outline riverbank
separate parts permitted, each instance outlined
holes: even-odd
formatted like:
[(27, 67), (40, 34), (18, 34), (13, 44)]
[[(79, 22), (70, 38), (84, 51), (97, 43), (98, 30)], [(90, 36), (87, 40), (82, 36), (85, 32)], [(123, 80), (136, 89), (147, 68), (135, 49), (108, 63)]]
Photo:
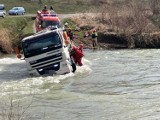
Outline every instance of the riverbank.
[[(106, 21), (102, 23), (100, 20), (101, 16), (96, 15), (92, 13), (93, 14), (83, 14), (78, 17), (74, 16), (64, 22), (68, 22), (71, 26), (71, 28), (75, 29), (75, 26), (78, 26), (81, 31), (80, 32), (74, 31), (75, 37), (75, 43), (79, 44), (82, 43), (85, 45), (85, 48), (92, 48), (92, 41), (90, 36), (85, 38), (83, 37), (86, 32), (90, 33), (91, 34), (92, 29), (96, 29), (98, 34), (98, 43), (100, 48), (105, 49), (126, 49), (143, 48), (147, 48), (145, 49), (152, 48), (160, 48), (160, 37), (159, 22), (156, 21), (160, 21), (160, 15), (147, 14), (146, 20), (144, 24), (142, 22), (140, 23), (134, 20), (135, 23), (132, 23), (133, 22), (128, 19), (133, 19), (132, 17), (130, 18), (125, 18), (121, 17), (119, 18), (123, 18), (124, 21), (120, 24), (118, 20), (119, 16), (118, 15), (115, 21), (118, 22), (113, 24), (109, 23), (109, 22), (111, 18), (107, 15), (105, 20)], [(131, 22), (129, 25), (128, 22)]]
[[(138, 0), (132, 1), (107, 1), (99, 1), (95, 2), (91, 1), (78, 1), (80, 0), (72, 1), (74, 0), (64, 1), (59, 2), (54, 1), (43, 2), (43, 4), (52, 5), (54, 6), (54, 10), (61, 16), (63, 25), (67, 21), (73, 30), (74, 30), (78, 27), (81, 31), (73, 31), (75, 36), (74, 42), (77, 44), (83, 43), (85, 46), (85, 48), (92, 48), (92, 44), (91, 37), (83, 37), (85, 32), (87, 32), (93, 29), (96, 29), (98, 33), (98, 43), (100, 48), (105, 49), (122, 49), (145, 48), (160, 48), (160, 21), (160, 12), (159, 7), (153, 5), (160, 5), (160, 2), (155, 2), (144, 1), (139, 2)], [(0, 43), (0, 51), (6, 53), (14, 53), (14, 47), (20, 47), (20, 40), (26, 36), (34, 34), (33, 29), (33, 24), (35, 20), (28, 16), (21, 16), (19, 17), (7, 17), (0, 21), (0, 38), (1, 36)], [(26, 13), (36, 13), (40, 6), (37, 3), (37, 1), (32, 2), (22, 1), (16, 0), (19, 5), (25, 5)], [(2, 0), (3, 3), (6, 4), (6, 10), (8, 10), (13, 4), (5, 0)], [(78, 16), (60, 15), (60, 13), (67, 13), (73, 13)], [(88, 5), (87, 9), (83, 9)], [(72, 17), (68, 19), (65, 17)], [(61, 5), (65, 8), (60, 7)], [(102, 6), (98, 8), (97, 6)], [(93, 9), (96, 7), (97, 9)]]
[[(98, 48), (106, 50), (104, 49), (137, 49), (135, 48), (149, 49), (154, 48), (152, 49), (159, 48), (160, 48), (160, 33), (149, 34), (137, 35), (136, 34), (129, 37), (126, 36), (121, 34), (107, 33), (98, 33)], [(91, 49), (92, 47), (92, 41), (91, 37), (87, 37), (89, 38), (76, 38), (74, 41), (74, 42), (76, 45), (80, 44), (84, 44), (84, 48), (87, 49)]]
[[(68, 19), (68, 17), (64, 17), (62, 20), (62, 25), (66, 22), (68, 22), (72, 30), (75, 37), (74, 38), (74, 42), (76, 45), (80, 44), (84, 44), (84, 48), (88, 49), (92, 49), (92, 43), (91, 36), (88, 37), (84, 37), (85, 32), (90, 32), (91, 34), (91, 30), (96, 29), (98, 34), (98, 47), (101, 49), (124, 49), (145, 48), (160, 48), (160, 33), (158, 27), (157, 27), (159, 23), (155, 23), (155, 21), (160, 19), (160, 17), (158, 16), (150, 16), (150, 20), (149, 23), (151, 27), (152, 25), (152, 31), (148, 32), (127, 33), (128, 29), (127, 28), (125, 32), (117, 31), (116, 31), (107, 24), (101, 24), (96, 22), (98, 18), (94, 18), (93, 15), (95, 14), (91, 14), (87, 13), (89, 14), (80, 14), (70, 15)], [(13, 17), (11, 21), (10, 18), (5, 18), (2, 22), (0, 32), (1, 39), (0, 42), (0, 51), (3, 53), (7, 54), (14, 53), (14, 47), (20, 47), (20, 40), (25, 37), (29, 35), (34, 34), (33, 31), (33, 26), (30, 25), (33, 24), (35, 20), (34, 21), (33, 17)], [(63, 15), (60, 16), (63, 17)]]
[[(130, 37), (129, 37), (122, 35), (111, 33), (98, 33), (99, 37), (98, 38), (98, 48), (103, 49), (129, 49), (144, 48), (142, 49), (160, 48), (160, 33), (150, 34), (138, 35), (134, 35)], [(87, 49), (92, 49), (92, 41), (91, 37), (87, 37), (89, 38), (76, 38), (74, 41), (74, 42), (76, 45), (80, 44), (84, 44), (84, 48)]]

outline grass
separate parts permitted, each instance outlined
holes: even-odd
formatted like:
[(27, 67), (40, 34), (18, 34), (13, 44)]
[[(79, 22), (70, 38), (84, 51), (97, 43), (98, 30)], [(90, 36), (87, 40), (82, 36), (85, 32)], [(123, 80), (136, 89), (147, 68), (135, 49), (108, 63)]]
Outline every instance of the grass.
[[(35, 0), (35, 2), (31, 2), (31, 0), (1, 0), (1, 3), (5, 4), (6, 8), (7, 11), (13, 7), (19, 5), (17, 6), (22, 6), (26, 9), (26, 13), (32, 13), (36, 14), (37, 10), (42, 9), (44, 5), (48, 5), (48, 8), (51, 4), (52, 5), (54, 9), (58, 14), (63, 13), (75, 13), (80, 12), (82, 13), (87, 11), (91, 9), (94, 9), (94, 11), (91, 10), (90, 12), (100, 12), (101, 9), (105, 10), (106, 12), (111, 13), (115, 11), (116, 9), (114, 9), (115, 6), (118, 7), (118, 10), (121, 10), (119, 9), (123, 4), (127, 4), (128, 6), (128, 2), (125, 0), (115, 0), (111, 1), (111, 4), (104, 4), (106, 5), (106, 9), (100, 7), (102, 4), (99, 3), (96, 7), (96, 3), (92, 3), (85, 0), (48, 0), (50, 2), (46, 2), (47, 0), (42, 0), (43, 2), (44, 3), (40, 6), (38, 0)], [(33, 26), (34, 20), (30, 17), (26, 17), (22, 16), (20, 17), (16, 16), (11, 18), (9, 17), (3, 18), (5, 19), (0, 19), (0, 30), (3, 29), (3, 25), (6, 24), (8, 25), (8, 28), (9, 30), (11, 25), (13, 29), (13, 25), (15, 24), (18, 33), (19, 34), (17, 38), (15, 37), (14, 39), (14, 36), (17, 35), (14, 31), (12, 29), (13, 33), (16, 34), (11, 37), (9, 38), (13, 40), (11, 41), (17, 41), (17, 42), (21, 39), (18, 39), (28, 35), (33, 34)], [(82, 20), (82, 18), (80, 18), (80, 16), (76, 19), (78, 20), (74, 22), (74, 20), (68, 19), (63, 20), (63, 23), (68, 22), (71, 28), (75, 30), (77, 27), (77, 25), (81, 27), (81, 31), (75, 31), (74, 34), (79, 37), (77, 38), (83, 39), (83, 36), (86, 29), (85, 28), (89, 26), (92, 26), (97, 25), (97, 28), (103, 29), (107, 31), (109, 29), (106, 27), (108, 22), (108, 18), (105, 19), (106, 21), (107, 22), (100, 26), (99, 22), (100, 20), (101, 22), (101, 17), (100, 15), (100, 19), (90, 19), (90, 18)], [(160, 27), (159, 21), (160, 21), (159, 16), (151, 16), (150, 18), (155, 25), (159, 25), (157, 26)], [(23, 32), (21, 32), (19, 31), (19, 27), (17, 27), (22, 25), (17, 23), (19, 22), (17, 21), (24, 21), (22, 20), (27, 21), (27, 24), (23, 30)], [(114, 22), (114, 18), (112, 24), (109, 24), (109, 26), (114, 26), (115, 20)], [(120, 26), (120, 30), (123, 29), (123, 22)], [(113, 16), (117, 14), (112, 13), (110, 17), (112, 18)], [(125, 25), (126, 25), (124, 22), (124, 27), (125, 31), (126, 29)], [(147, 0), (145, 1), (141, 0), (144, 2), (149, 1)], [(108, 5), (110, 5), (110, 6), (107, 10)], [(82, 26), (85, 26), (83, 27), (85, 29), (82, 29)], [(98, 21), (98, 22), (93, 23), (95, 22), (93, 21)], [(86, 26), (83, 25), (87, 24), (87, 26)], [(119, 26), (115, 26), (116, 28)], [(135, 0), (137, 1), (139, 0)]]
[(15, 17), (9, 18), (11, 17), (7, 17), (5, 18), (0, 20), (0, 30), (4, 28), (5, 25), (8, 26), (8, 30), (9, 28), (9, 27), (14, 25), (19, 21), (27, 21), (27, 25), (24, 30), (24, 32), (23, 30), (24, 34), (32, 34), (33, 32), (33, 26), (32, 26), (35, 20), (30, 17)]
[(84, 31), (82, 30), (78, 31), (80, 30), (77, 30), (77, 26), (78, 27), (76, 22), (74, 21), (70, 18), (67, 18), (65, 19), (61, 22), (66, 23), (67, 22), (74, 33), (74, 36), (78, 36), (78, 38), (83, 39), (84, 33)]
[(7, 17), (5, 18), (0, 20), (0, 38), (1, 36), (0, 43), (0, 49), (2, 49), (2, 52), (7, 53), (12, 53), (13, 51), (13, 46), (19, 46), (20, 40), (25, 36), (29, 36), (27, 35), (33, 34), (33, 24), (35, 20), (32, 19), (32, 17)]
[(88, 10), (94, 6), (86, 4), (85, 3), (85, 2), (80, 1), (82, 0), (70, 0), (69, 4), (67, 0), (50, 0), (50, 2), (46, 2), (46, 0), (41, 0), (43, 1), (42, 5), (39, 4), (39, 0), (32, 2), (30, 1), (32, 0), (1, 0), (0, 4), (5, 4), (6, 8), (6, 11), (10, 10), (12, 7), (17, 6), (21, 6), (25, 8), (27, 14), (28, 13), (35, 13), (38, 11), (36, 10), (42, 9), (44, 5), (52, 6), (50, 5), (52, 5), (54, 9), (57, 13), (70, 13), (83, 12), (87, 10)]

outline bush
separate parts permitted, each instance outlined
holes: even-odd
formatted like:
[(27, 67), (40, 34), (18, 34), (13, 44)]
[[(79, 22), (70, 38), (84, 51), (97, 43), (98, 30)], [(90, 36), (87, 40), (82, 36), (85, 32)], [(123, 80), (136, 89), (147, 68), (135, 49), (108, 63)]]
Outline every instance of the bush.
[(12, 43), (11, 43), (8, 35), (8, 31), (5, 29), (4, 29), (0, 31), (0, 39), (1, 37), (0, 42), (0, 51), (4, 53), (12, 53), (13, 51), (12, 47)]
[(33, 19), (29, 17), (16, 17), (11, 19), (9, 18), (5, 18), (5, 20), (0, 21), (1, 24), (0, 25), (1, 26), (0, 33), (0, 51), (4, 53), (11, 53), (13, 52), (13, 48), (15, 47), (19, 47), (20, 45), (20, 41), (24, 36), (28, 35), (33, 34), (33, 26), (32, 28), (33, 23)]
[(25, 19), (21, 19), (17, 21), (13, 21), (10, 23), (4, 23), (3, 26), (4, 28), (8, 29), (9, 35), (9, 37), (13, 45), (14, 46), (18, 46), (20, 40), (24, 34), (23, 31), (26, 26), (27, 26), (27, 20)]

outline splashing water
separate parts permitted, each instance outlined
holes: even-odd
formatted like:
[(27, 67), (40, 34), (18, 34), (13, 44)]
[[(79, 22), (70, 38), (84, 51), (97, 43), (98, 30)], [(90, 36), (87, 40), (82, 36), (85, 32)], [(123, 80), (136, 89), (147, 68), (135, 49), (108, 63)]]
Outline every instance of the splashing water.
[(75, 74), (73, 73), (71, 73), (63, 75), (58, 75), (43, 77), (42, 76), (36, 77), (32, 77), (29, 75), (27, 70), (25, 61), (21, 60), (18, 59), (12, 56), (13, 57), (7, 57), (0, 59), (0, 84), (0, 90), (1, 94), (0, 97), (2, 97), (10, 93), (15, 94), (20, 94), (24, 95), (31, 94), (43, 94), (49, 91), (52, 86), (52, 85), (60, 83), (60, 82), (71, 78), (80, 74), (86, 73), (87, 71), (89, 72), (91, 71), (88, 65), (86, 65), (91, 63), (88, 60), (84, 59), (84, 64), (86, 64), (82, 67), (77, 67), (77, 70)]

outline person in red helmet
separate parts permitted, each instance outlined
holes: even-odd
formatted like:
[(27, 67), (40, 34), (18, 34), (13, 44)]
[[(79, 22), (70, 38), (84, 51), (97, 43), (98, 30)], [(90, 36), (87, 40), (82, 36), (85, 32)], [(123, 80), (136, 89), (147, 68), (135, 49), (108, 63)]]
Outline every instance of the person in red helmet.
[(73, 58), (76, 64), (78, 64), (80, 66), (84, 65), (82, 63), (82, 58), (84, 55), (82, 50), (83, 46), (84, 45), (81, 45), (77, 47), (75, 46), (73, 46), (71, 50), (71, 55)]

